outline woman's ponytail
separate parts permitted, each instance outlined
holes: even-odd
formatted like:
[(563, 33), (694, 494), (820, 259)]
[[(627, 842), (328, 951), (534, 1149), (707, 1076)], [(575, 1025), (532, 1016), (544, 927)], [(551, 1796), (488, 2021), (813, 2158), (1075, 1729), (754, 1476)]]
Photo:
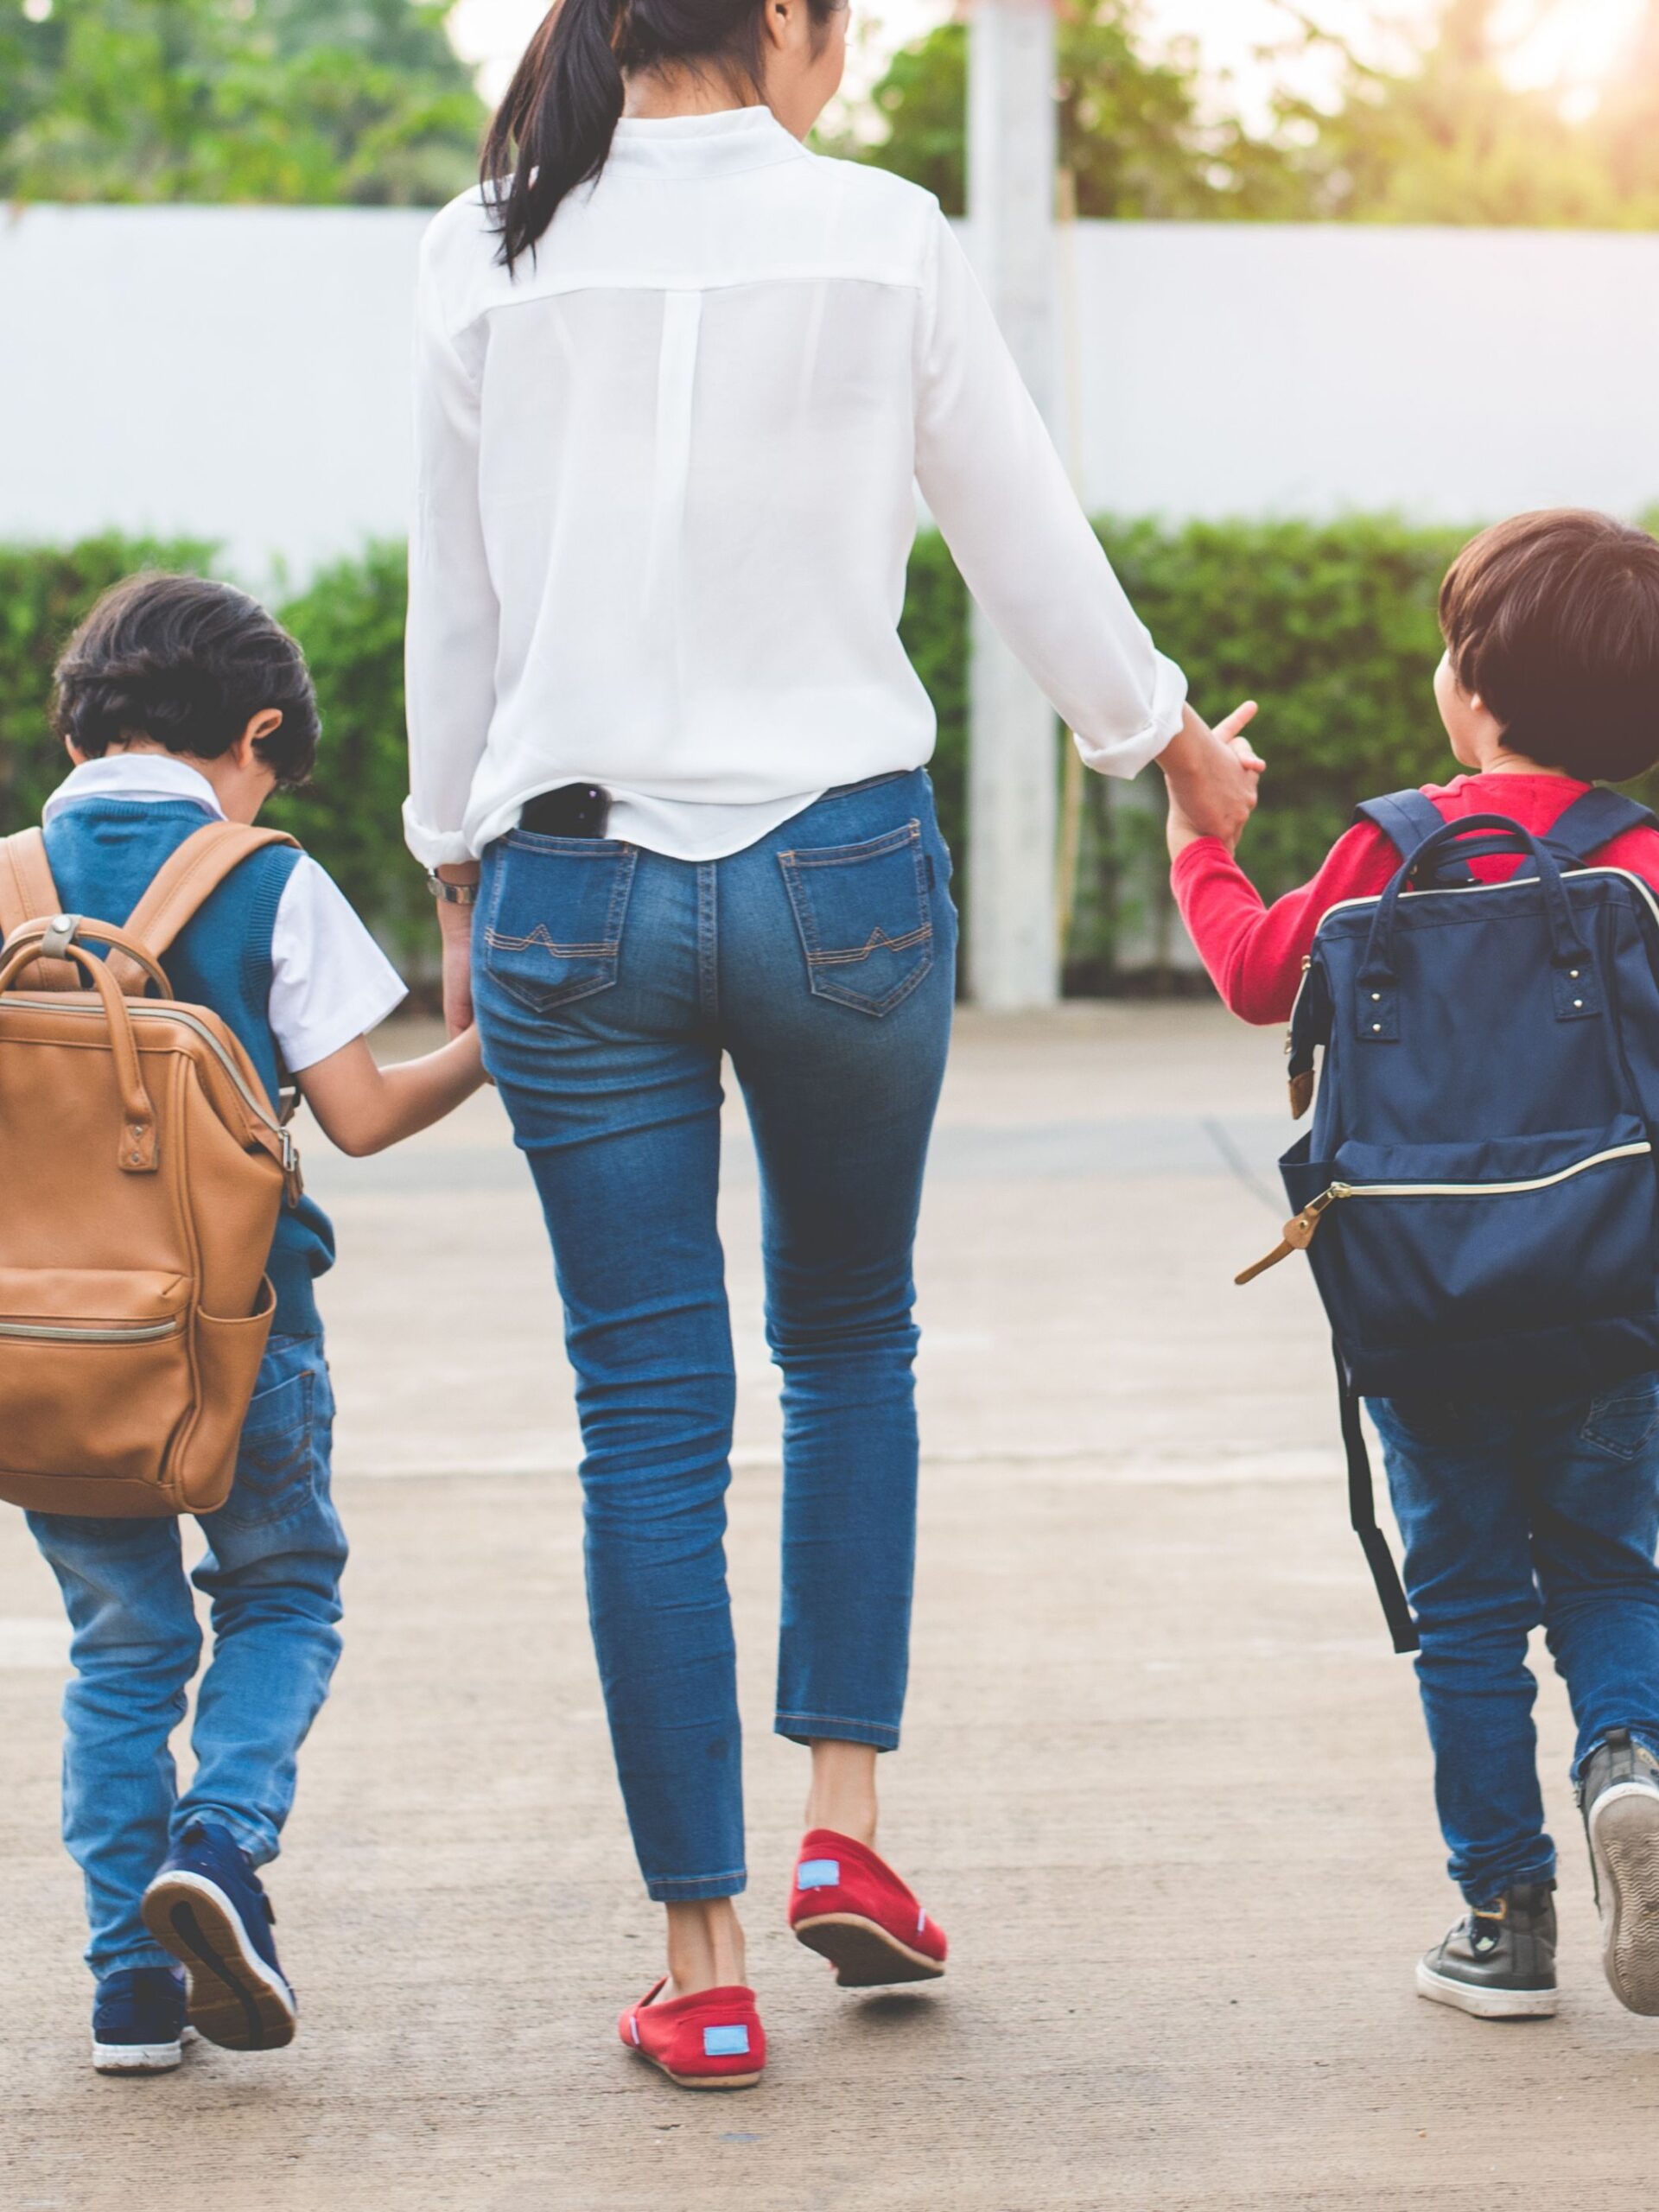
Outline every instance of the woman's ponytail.
[[(719, 74), (729, 83), (734, 98), (762, 96), (762, 0), (558, 0), (532, 39), (487, 133), (481, 162), (485, 196), (501, 237), (501, 260), (511, 269), (539, 242), (565, 195), (603, 168), (625, 104), (625, 72), (686, 69)], [(814, 23), (825, 25), (847, 0), (808, 0)]]
[(606, 161), (624, 105), (624, 78), (617, 52), (618, 0), (558, 0), (531, 41), (487, 132), (481, 159), (485, 194), (501, 236), (501, 259), (511, 270), (523, 254), (532, 251), (569, 191), (598, 175)]

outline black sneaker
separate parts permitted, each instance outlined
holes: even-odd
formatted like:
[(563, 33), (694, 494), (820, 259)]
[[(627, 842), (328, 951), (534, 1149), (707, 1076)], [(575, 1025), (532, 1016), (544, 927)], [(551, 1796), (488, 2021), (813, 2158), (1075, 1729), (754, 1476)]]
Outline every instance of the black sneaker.
[(1555, 1969), (1556, 1918), (1551, 1882), (1516, 1885), (1486, 1906), (1475, 1909), (1420, 1961), (1415, 1973), (1419, 1994), (1487, 2019), (1553, 2017), (1558, 2004)]
[(1591, 1755), (1580, 1776), (1577, 1794), (1586, 1825), (1603, 1935), (1604, 1965), (1608, 1982), (1622, 2005), (1638, 2014), (1659, 2015), (1659, 1758), (1624, 1730), (1617, 1730)]

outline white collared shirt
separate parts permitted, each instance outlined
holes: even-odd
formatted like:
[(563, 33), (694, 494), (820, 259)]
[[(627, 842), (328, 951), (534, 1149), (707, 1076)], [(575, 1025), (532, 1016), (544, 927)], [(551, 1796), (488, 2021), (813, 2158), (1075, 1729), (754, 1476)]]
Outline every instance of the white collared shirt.
[(429, 866), (465, 860), (513, 824), (525, 799), (550, 786), (593, 780), (613, 792), (613, 835), (686, 860), (710, 860), (750, 843), (832, 786), (924, 764), (935, 746), (935, 713), (898, 637), (919, 486), (972, 591), (1103, 772), (1133, 776), (1179, 727), (1185, 680), (1154, 647), (1111, 570), (961, 249), (932, 196), (879, 169), (811, 156), (761, 106), (707, 115), (622, 122), (599, 182), (567, 198), (534, 255), (510, 278), (476, 191), (442, 212), (425, 237), (417, 310), (417, 461), (407, 645), (412, 785), (404, 823), (412, 851)]
[[(283, 891), (273, 929), (271, 948), (273, 971), (268, 1008), (270, 1025), (287, 1070), (296, 1075), (372, 1031), (407, 996), (405, 986), (354, 910), (327, 874), (309, 855), (301, 855)], [(145, 752), (107, 755), (77, 766), (45, 804), (43, 823), (73, 801), (95, 798), (149, 803), (189, 801), (211, 819), (226, 818), (213, 785), (183, 759)]]

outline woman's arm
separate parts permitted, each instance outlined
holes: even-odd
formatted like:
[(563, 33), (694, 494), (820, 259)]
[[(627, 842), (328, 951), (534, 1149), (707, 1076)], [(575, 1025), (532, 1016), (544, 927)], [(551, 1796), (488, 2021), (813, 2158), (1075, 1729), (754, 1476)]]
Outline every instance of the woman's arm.
[(1069, 725), (1089, 766), (1103, 772), (1129, 778), (1174, 745), (1169, 770), (1186, 810), (1206, 832), (1235, 835), (1255, 804), (1255, 780), (1236, 753), (1219, 744), (1186, 703), (1185, 677), (1160, 653), (1131, 607), (1074, 493), (1062, 463), (958, 243), (942, 216), (936, 219), (918, 337), (917, 480), (973, 594)]
[(471, 861), (461, 823), (493, 714), (499, 609), (489, 572), (480, 511), (480, 398), (476, 370), (467, 343), (454, 334), (440, 290), (436, 262), (449, 218), (441, 218), (423, 249), (416, 309), (416, 493), (410, 546), (410, 586), (406, 654), (410, 789), (404, 816), (410, 849), (429, 868)]
[(377, 1064), (365, 1039), (360, 1038), (296, 1075), (299, 1089), (325, 1133), (339, 1149), (355, 1158), (379, 1152), (441, 1120), (486, 1083), (477, 1030), (472, 1027), (431, 1054), (384, 1068)]

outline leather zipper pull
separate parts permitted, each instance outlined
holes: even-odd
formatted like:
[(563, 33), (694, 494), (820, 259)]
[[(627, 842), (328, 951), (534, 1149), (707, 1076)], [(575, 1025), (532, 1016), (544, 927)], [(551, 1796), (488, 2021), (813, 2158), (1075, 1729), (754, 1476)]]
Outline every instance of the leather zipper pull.
[(1323, 1192), (1286, 1224), (1281, 1242), (1268, 1254), (1235, 1277), (1236, 1286), (1245, 1286), (1299, 1250), (1305, 1251), (1311, 1246), (1324, 1213), (1340, 1194), (1333, 1188)]

